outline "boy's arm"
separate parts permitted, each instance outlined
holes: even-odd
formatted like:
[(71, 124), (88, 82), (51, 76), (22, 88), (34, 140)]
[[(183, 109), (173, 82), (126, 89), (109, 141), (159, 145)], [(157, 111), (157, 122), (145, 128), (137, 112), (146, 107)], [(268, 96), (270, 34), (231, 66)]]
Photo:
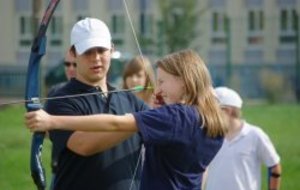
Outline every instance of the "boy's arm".
[(268, 182), (269, 190), (278, 190), (280, 189), (281, 175), (281, 167), (280, 163), (279, 163), (274, 166), (268, 168), (268, 174), (269, 174), (268, 178)]

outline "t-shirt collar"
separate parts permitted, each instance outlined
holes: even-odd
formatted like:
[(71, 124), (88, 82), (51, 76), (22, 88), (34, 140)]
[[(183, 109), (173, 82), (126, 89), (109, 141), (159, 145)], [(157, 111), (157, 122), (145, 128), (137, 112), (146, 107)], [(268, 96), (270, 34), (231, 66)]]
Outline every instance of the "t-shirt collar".
[[(71, 88), (73, 87), (80, 91), (81, 92), (95, 92), (100, 90), (102, 92), (101, 88), (89, 85), (82, 82), (74, 78), (73, 77), (70, 81)], [(113, 90), (117, 89), (111, 85), (112, 84), (107, 83), (107, 86), (109, 91)]]

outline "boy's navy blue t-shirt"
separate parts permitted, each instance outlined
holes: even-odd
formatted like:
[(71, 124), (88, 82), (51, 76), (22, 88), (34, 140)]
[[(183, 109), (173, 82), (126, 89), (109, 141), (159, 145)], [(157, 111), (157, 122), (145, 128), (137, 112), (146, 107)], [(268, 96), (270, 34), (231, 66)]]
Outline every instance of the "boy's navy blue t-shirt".
[(202, 175), (205, 169), (221, 147), (223, 141), (223, 137), (211, 138), (207, 137), (204, 129), (201, 127), (202, 121), (195, 107), (178, 104), (161, 106), (160, 108), (134, 113), (137, 125), (145, 145), (146, 151), (145, 160), (144, 164), (140, 189), (145, 190), (161, 189), (168, 190), (178, 189), (183, 190), (197, 190), (201, 189)]
[[(50, 132), (50, 138), (52, 142), (54, 158), (58, 160), (58, 164), (55, 171), (56, 175), (54, 182), (54, 190), (106, 190), (110, 189), (119, 190), (128, 190), (131, 183), (135, 167), (138, 161), (142, 142), (140, 136), (136, 134), (118, 145), (106, 151), (90, 156), (81, 156), (67, 148), (67, 142), (74, 131), (61, 131), (55, 130)], [(104, 113), (111, 113), (117, 115), (122, 115), (147, 109), (149, 107), (142, 101), (137, 99), (135, 95), (129, 92), (110, 93), (107, 97), (100, 94), (55, 100), (49, 100), (45, 106), (45, 110), (49, 113), (55, 115), (86, 115)], [(55, 96), (62, 96), (66, 95), (99, 92), (99, 89), (82, 83), (73, 78), (72, 80), (52, 95)], [(139, 174), (137, 174), (134, 184), (134, 189), (138, 189), (139, 179)], [(115, 89), (109, 86), (109, 90), (115, 90)]]

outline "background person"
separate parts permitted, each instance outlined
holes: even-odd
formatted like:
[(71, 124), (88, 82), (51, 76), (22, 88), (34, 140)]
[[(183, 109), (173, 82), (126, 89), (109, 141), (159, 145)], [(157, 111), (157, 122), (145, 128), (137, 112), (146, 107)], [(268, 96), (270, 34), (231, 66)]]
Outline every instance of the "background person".
[(156, 93), (160, 93), (164, 101), (165, 105), (158, 108), (117, 116), (105, 114), (86, 116), (51, 116), (41, 110), (36, 112), (26, 113), (27, 127), (34, 131), (53, 129), (59, 129), (97, 131), (104, 131), (109, 132), (114, 130), (117, 134), (121, 131), (132, 132), (139, 131), (142, 137), (146, 147), (146, 154), (141, 184), (141, 190), (150, 190), (157, 189), (161, 190), (196, 189), (201, 189), (202, 175), (208, 165), (221, 147), (226, 128), (222, 112), (213, 94), (210, 76), (208, 71), (204, 63), (197, 53), (191, 50), (185, 50), (174, 53), (163, 58), (157, 62), (157, 84)]
[[(63, 65), (64, 63), (64, 73), (68, 82), (71, 78), (75, 78), (76, 76), (76, 66), (77, 66), (73, 56), (71, 54), (70, 50), (68, 50), (65, 55)], [(59, 83), (51, 87), (48, 93), (48, 97), (53, 95), (56, 91), (64, 85), (66, 84), (66, 81)]]
[(269, 169), (270, 174), (268, 180), (269, 190), (279, 190), (280, 186), (280, 180), (281, 170), (280, 159), (274, 147), (267, 134), (263, 130), (258, 127), (248, 123), (241, 118), (242, 100), (238, 93), (231, 89), (226, 87), (215, 88), (215, 93), (221, 107), (229, 121), (229, 130), (226, 136), (222, 147), (209, 166), (207, 175), (206, 190), (216, 190), (220, 189), (225, 190), (261, 190), (261, 168), (262, 164), (266, 165)]
[[(139, 158), (141, 146), (141, 139), (139, 135), (132, 132), (108, 133), (75, 131), (63, 131), (53, 130), (49, 132), (53, 147), (53, 152), (57, 157), (56, 175), (53, 186), (53, 190), (100, 190), (127, 190), (131, 188), (133, 190), (138, 188), (140, 176), (139, 171), (140, 166), (139, 162)], [(109, 113), (118, 115), (147, 109), (149, 107), (131, 93), (126, 92), (110, 93), (102, 93), (116, 89), (107, 83), (107, 74), (110, 67), (113, 47), (109, 30), (105, 23), (98, 19), (92, 18), (87, 18), (77, 22), (73, 27), (71, 33), (71, 43), (70, 52), (76, 64), (76, 78), (73, 78), (62, 87), (55, 92), (52, 96), (62, 96), (97, 92), (100, 94), (70, 98), (50, 100), (46, 103), (45, 110), (54, 115), (90, 115), (100, 113)]]
[(153, 101), (153, 98), (152, 98), (155, 86), (155, 80), (154, 71), (151, 64), (150, 60), (147, 57), (143, 56), (136, 56), (127, 63), (124, 69), (123, 74), (123, 88), (125, 89), (129, 89), (138, 86), (143, 86), (144, 90), (135, 93), (138, 97), (151, 106)]

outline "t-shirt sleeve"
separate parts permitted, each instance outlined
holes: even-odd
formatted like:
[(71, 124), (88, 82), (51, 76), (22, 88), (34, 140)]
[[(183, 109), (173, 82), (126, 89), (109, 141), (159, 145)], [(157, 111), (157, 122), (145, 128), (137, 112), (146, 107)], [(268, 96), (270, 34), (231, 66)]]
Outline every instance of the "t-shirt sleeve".
[(154, 144), (166, 144), (172, 142), (177, 142), (181, 141), (182, 142), (188, 140), (193, 130), (193, 126), (197, 125), (198, 120), (195, 116), (195, 112), (183, 106), (177, 105), (171, 105), (167, 106), (163, 106), (157, 109), (152, 109), (145, 111), (134, 113), (133, 114), (136, 120), (138, 128), (145, 144), (149, 143)]
[(280, 162), (280, 158), (273, 144), (268, 136), (263, 130), (259, 129), (257, 129), (258, 135), (259, 133), (258, 140), (258, 149), (260, 157), (266, 166), (269, 167), (273, 166), (279, 163)]
[[(78, 115), (78, 111), (75, 106), (74, 107), (70, 100), (64, 99), (63, 101), (59, 100), (53, 100), (46, 103), (44, 108), (47, 113), (54, 115)], [(62, 148), (64, 148), (66, 145), (69, 138), (73, 132), (73, 131), (54, 130), (50, 130), (52, 131), (49, 131), (50, 138), (54, 146), (58, 146)]]

